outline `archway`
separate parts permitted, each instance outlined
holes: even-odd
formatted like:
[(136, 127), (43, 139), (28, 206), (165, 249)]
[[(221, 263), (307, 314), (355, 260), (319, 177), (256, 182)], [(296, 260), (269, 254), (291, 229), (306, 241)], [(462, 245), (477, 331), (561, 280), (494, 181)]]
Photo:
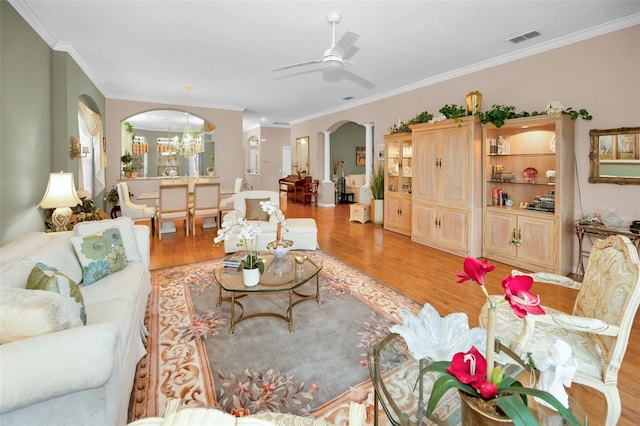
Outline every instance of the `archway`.
[[(206, 175), (208, 170), (216, 170), (215, 157), (216, 139), (215, 124), (186, 111), (175, 109), (156, 109), (139, 113), (123, 119), (121, 129), (121, 155), (131, 154), (131, 163), (125, 167), (135, 170), (139, 177), (155, 177), (177, 175)], [(192, 135), (202, 143), (202, 152), (184, 152), (180, 156), (179, 146), (187, 126), (193, 129)]]

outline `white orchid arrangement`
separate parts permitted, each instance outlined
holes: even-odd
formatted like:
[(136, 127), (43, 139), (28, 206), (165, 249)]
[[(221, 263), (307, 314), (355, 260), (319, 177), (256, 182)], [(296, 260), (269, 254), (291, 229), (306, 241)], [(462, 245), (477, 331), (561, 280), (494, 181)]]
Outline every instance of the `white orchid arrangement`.
[(284, 229), (287, 233), (286, 223), (284, 214), (280, 208), (271, 201), (261, 201), (260, 204), (261, 209), (271, 216), (271, 215), (275, 215), (275, 216), (279, 223), (282, 229)]
[(223, 222), (214, 239), (214, 244), (218, 245), (224, 241), (231, 234), (238, 235), (239, 240), (237, 246), (244, 246), (245, 250), (245, 256), (241, 262), (241, 268), (250, 269), (259, 268), (261, 274), (264, 269), (264, 265), (258, 255), (257, 244), (258, 238), (261, 232), (260, 228), (256, 226), (250, 225), (246, 219), (240, 217), (236, 217), (228, 222)]

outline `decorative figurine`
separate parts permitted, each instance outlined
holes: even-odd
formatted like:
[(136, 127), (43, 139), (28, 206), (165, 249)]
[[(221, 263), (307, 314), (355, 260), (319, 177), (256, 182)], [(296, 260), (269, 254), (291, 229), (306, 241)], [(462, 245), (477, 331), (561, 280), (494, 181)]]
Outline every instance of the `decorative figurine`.
[[(540, 379), (537, 385), (538, 389), (551, 393), (561, 403), (568, 408), (568, 396), (564, 386), (570, 387), (572, 380), (576, 373), (576, 366), (575, 362), (572, 358), (572, 350), (568, 343), (562, 340), (558, 339), (553, 344), (549, 350), (548, 356), (540, 361), (536, 360), (537, 367), (540, 372)], [(552, 409), (552, 407), (536, 397), (536, 401)]]

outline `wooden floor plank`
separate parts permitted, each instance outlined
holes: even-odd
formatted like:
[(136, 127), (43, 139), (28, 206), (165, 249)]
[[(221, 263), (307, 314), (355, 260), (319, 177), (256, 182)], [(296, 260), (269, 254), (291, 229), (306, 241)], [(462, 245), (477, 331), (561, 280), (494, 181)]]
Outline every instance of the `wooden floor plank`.
[[(287, 217), (314, 217), (319, 230), (318, 239), (321, 249), (364, 271), (422, 304), (429, 302), (443, 315), (455, 312), (467, 312), (472, 326), (477, 326), (479, 312), (483, 302), (481, 291), (470, 283), (456, 284), (455, 271), (462, 271), (463, 258), (411, 242), (409, 237), (383, 230), (378, 224), (349, 222), (349, 204), (343, 204), (330, 208), (288, 203), (282, 198), (283, 209)], [(151, 244), (151, 268), (154, 269), (225, 256), (222, 247), (214, 247), (213, 240), (217, 230), (196, 227), (196, 236), (185, 237), (183, 224), (179, 224), (176, 234), (163, 234), (162, 242), (155, 237)], [(636, 315), (627, 352), (618, 378), (623, 410), (619, 425), (640, 425), (640, 398), (637, 390), (640, 374), (640, 321)], [(590, 425), (604, 425), (605, 400), (600, 393), (578, 385), (573, 385), (569, 391), (578, 401), (588, 414)], [(570, 312), (577, 291), (553, 286), (537, 286), (533, 288), (541, 297), (544, 305)], [(504, 264), (493, 262), (497, 265), (497, 269), (486, 277), (486, 284), (491, 294), (502, 294), (501, 280), (513, 268)]]

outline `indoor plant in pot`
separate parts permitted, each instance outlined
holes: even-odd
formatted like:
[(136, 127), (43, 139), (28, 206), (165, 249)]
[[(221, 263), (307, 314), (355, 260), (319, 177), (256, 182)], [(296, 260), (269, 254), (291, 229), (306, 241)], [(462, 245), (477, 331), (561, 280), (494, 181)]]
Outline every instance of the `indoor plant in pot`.
[(239, 234), (239, 239), (238, 246), (244, 246), (245, 255), (241, 260), (239, 268), (242, 270), (243, 277), (243, 281), (246, 286), (254, 286), (258, 284), (260, 275), (264, 270), (264, 265), (263, 260), (259, 257), (259, 253), (257, 247), (258, 239), (261, 229), (248, 223), (246, 219), (237, 216), (235, 219), (229, 222), (223, 222), (221, 227), (218, 231), (217, 235), (214, 239), (214, 243), (218, 244), (225, 240), (230, 233)]
[[(502, 282), (506, 297), (499, 299), (490, 297), (484, 283), (484, 275), (495, 269), (495, 265), (489, 265), (486, 259), (482, 262), (472, 257), (466, 257), (464, 264), (464, 273), (458, 272), (458, 284), (470, 280), (479, 285), (486, 299), (488, 319), (487, 334), (486, 359), (474, 345), (466, 352), (459, 352), (453, 355), (452, 361), (435, 361), (420, 371), (419, 378), (428, 372), (435, 372), (441, 374), (434, 383), (426, 412), (427, 417), (432, 414), (441, 398), (449, 389), (458, 389), (464, 414), (464, 409), (469, 408), (474, 414), (483, 413), (482, 406), (498, 407), (494, 413), (485, 411), (484, 415), (492, 420), (482, 424), (496, 424), (509, 421), (518, 426), (538, 425), (538, 421), (527, 406), (527, 396), (534, 396), (546, 402), (561, 414), (568, 424), (579, 425), (578, 421), (564, 405), (552, 394), (541, 390), (525, 387), (515, 378), (505, 375), (499, 366), (494, 366), (495, 328), (495, 310), (497, 304), (508, 302), (517, 316), (523, 318), (528, 314), (539, 315), (545, 313), (541, 306), (539, 297), (530, 292), (534, 278), (526, 275), (506, 276)], [(480, 420), (474, 418), (473, 424), (479, 424)]]
[(370, 186), (373, 198), (371, 202), (372, 208), (372, 220), (374, 224), (382, 224), (384, 219), (384, 168), (383, 164), (378, 164), (378, 166), (371, 177)]
[(116, 187), (114, 186), (113, 185), (112, 189), (105, 194), (104, 200), (111, 204), (114, 207), (119, 205), (119, 195)]

